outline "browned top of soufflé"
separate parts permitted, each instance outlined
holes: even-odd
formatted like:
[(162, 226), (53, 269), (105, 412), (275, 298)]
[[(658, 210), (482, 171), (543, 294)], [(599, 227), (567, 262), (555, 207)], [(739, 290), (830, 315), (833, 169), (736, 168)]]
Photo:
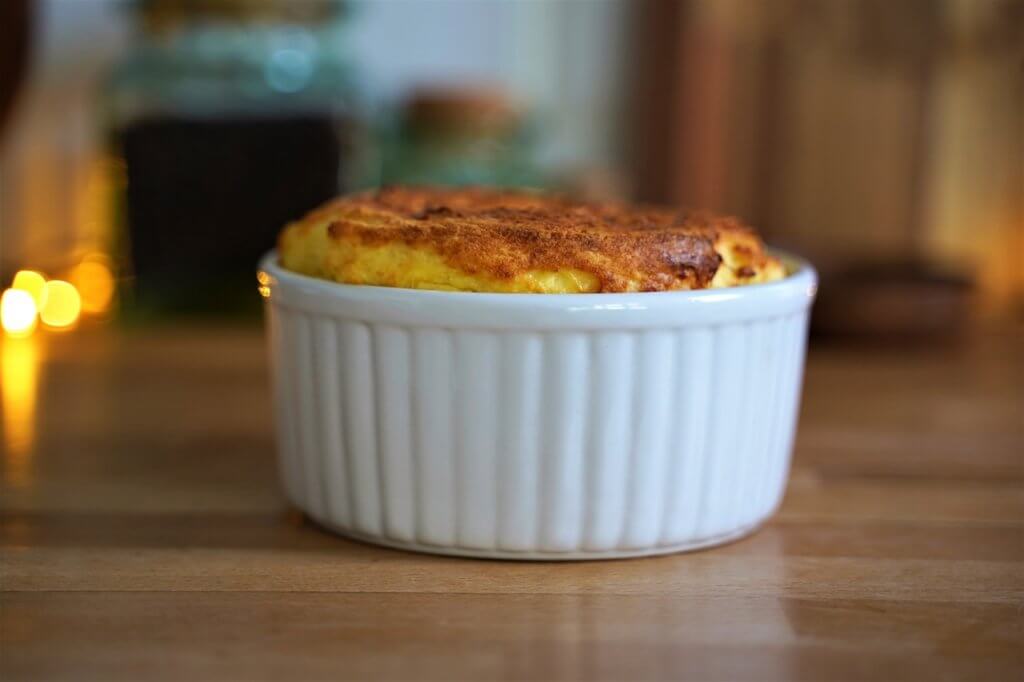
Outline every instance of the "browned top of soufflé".
[[(438, 254), (446, 265), (462, 273), (481, 276), (488, 282), (508, 282), (529, 273), (580, 273), (594, 283), (590, 291), (608, 292), (698, 289), (743, 283), (744, 277), (754, 278), (769, 259), (755, 233), (735, 219), (704, 212), (614, 203), (583, 202), (556, 195), (478, 188), (391, 187), (335, 199), (284, 231), (281, 248), (284, 255), (295, 238), (326, 224), (327, 250), (346, 244), (348, 255), (361, 248), (399, 244)], [(340, 281), (349, 281), (336, 265), (324, 265), (317, 274)], [(720, 284), (716, 275), (725, 265), (723, 261), (735, 261), (729, 284)]]

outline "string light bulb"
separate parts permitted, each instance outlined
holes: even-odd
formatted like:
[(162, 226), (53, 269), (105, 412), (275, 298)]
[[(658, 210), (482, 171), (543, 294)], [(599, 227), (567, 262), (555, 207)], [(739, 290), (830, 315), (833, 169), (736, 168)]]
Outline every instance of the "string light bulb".
[(42, 309), (44, 301), (46, 278), (42, 273), (32, 270), (20, 270), (15, 275), (11, 285), (12, 289), (24, 291), (30, 294), (35, 302), (36, 310)]
[(0, 298), (0, 324), (7, 335), (16, 338), (29, 337), (37, 327), (37, 309), (35, 300), (29, 292), (19, 289), (12, 288), (5, 291)]
[(106, 258), (96, 255), (85, 258), (71, 270), (68, 276), (69, 281), (77, 288), (81, 299), (82, 310), (87, 313), (94, 314), (106, 312), (110, 306), (115, 292), (115, 282), (111, 266)]
[(81, 298), (77, 290), (71, 283), (61, 280), (52, 280), (47, 282), (44, 291), (44, 304), (38, 315), (48, 327), (59, 329), (68, 328), (75, 324), (79, 317), (82, 305)]

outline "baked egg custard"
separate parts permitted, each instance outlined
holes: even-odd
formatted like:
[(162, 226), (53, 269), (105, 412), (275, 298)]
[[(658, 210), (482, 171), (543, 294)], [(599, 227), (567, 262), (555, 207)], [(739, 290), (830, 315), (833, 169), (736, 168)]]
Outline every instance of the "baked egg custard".
[(446, 189), (395, 187), (337, 198), (287, 226), (280, 234), (278, 249), (282, 267), (310, 276), (351, 284), (449, 291), (560, 294), (685, 290), (726, 287), (774, 281), (786, 275), (782, 262), (766, 253), (759, 236), (736, 219), (707, 213), (608, 203), (585, 203), (550, 195), (476, 188)]

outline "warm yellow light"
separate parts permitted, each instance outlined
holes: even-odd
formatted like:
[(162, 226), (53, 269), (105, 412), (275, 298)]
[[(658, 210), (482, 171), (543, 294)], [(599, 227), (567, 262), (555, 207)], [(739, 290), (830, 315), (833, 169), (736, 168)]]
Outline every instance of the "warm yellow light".
[(257, 272), (257, 280), (259, 284), (258, 289), (258, 293), (265, 298), (269, 298), (271, 294), (270, 283), (271, 285), (271, 276), (266, 272), (261, 270)]
[(18, 289), (7, 289), (0, 298), (0, 324), (7, 335), (18, 338), (30, 336), (35, 329), (37, 322), (37, 310), (35, 300), (31, 294), (26, 291)]
[(2, 455), (4, 479), (15, 486), (23, 486), (31, 482), (32, 470), (32, 454), (36, 433), (37, 388), (39, 381), (40, 358), (38, 345), (39, 337), (14, 339), (10, 338), (0, 340), (0, 399), (3, 428)]
[(44, 294), (46, 279), (41, 273), (30, 270), (21, 270), (16, 273), (12, 283), (11, 288), (29, 293), (35, 301), (36, 310), (42, 309), (43, 304), (42, 298)]
[(88, 313), (102, 313), (108, 309), (114, 295), (115, 287), (114, 277), (106, 259), (97, 256), (87, 258), (73, 268), (69, 274), (69, 280), (77, 289), (80, 295), (82, 310)]
[(52, 280), (47, 282), (44, 292), (44, 304), (39, 313), (41, 319), (47, 326), (55, 328), (65, 328), (75, 324), (81, 312), (81, 298), (76, 288), (68, 282), (60, 280)]

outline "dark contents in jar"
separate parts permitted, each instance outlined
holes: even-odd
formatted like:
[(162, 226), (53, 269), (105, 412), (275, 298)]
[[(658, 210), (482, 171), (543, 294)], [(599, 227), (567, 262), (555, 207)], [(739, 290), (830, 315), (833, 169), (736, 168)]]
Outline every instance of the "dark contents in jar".
[(118, 139), (125, 162), (127, 181), (124, 211), (133, 278), (130, 300), (139, 311), (165, 313), (223, 312), (255, 307), (254, 272), (258, 258), (273, 245), (281, 226), (339, 193), (344, 159), (337, 118), (326, 115), (293, 115), (268, 117), (161, 117), (136, 120), (118, 131)]

